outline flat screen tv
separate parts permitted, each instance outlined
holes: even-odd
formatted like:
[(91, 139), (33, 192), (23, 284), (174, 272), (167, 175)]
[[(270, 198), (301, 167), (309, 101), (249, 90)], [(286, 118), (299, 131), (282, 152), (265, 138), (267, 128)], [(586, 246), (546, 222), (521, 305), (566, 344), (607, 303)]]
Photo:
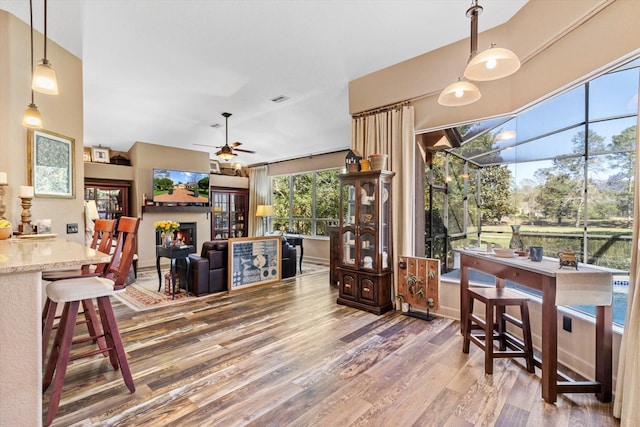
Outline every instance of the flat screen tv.
[(209, 205), (209, 183), (210, 173), (193, 172), (167, 169), (153, 168), (153, 202), (165, 205)]

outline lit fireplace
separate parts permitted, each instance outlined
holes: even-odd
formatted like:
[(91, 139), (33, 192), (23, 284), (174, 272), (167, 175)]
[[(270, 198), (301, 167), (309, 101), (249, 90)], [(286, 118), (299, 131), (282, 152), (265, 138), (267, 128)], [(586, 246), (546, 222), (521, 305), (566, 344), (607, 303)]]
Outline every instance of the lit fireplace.
[[(173, 241), (177, 244), (188, 245), (192, 245), (197, 248), (197, 223), (193, 222), (181, 222), (179, 230), (174, 231), (173, 236)], [(156, 235), (156, 244), (161, 245), (160, 238), (161, 240), (159, 231)]]

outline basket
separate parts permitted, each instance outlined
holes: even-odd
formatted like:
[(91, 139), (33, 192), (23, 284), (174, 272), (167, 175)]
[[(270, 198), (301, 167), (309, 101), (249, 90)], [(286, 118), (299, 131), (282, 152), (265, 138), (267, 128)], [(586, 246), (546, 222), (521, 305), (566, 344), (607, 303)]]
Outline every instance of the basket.
[(371, 163), (371, 169), (374, 170), (386, 170), (387, 166), (387, 162), (388, 156), (387, 154), (372, 154), (368, 157)]

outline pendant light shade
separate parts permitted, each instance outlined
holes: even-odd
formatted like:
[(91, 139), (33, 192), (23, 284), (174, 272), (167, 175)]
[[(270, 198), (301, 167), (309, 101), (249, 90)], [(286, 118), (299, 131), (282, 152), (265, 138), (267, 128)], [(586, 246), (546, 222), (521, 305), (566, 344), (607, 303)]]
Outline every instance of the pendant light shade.
[(464, 73), (464, 77), (470, 80), (477, 81), (488, 81), (495, 80), (506, 77), (514, 73), (520, 68), (521, 64), (519, 58), (510, 50), (503, 48), (496, 48), (493, 44), (490, 48), (472, 57), (467, 66)]
[(50, 62), (45, 58), (43, 58), (40, 64), (35, 68), (32, 84), (32, 89), (43, 94), (54, 95), (58, 95), (58, 88), (55, 70), (52, 67)]
[(477, 101), (481, 98), (481, 94), (478, 88), (473, 83), (459, 79), (458, 81), (447, 86), (441, 93), (438, 99), (440, 105), (452, 107), (468, 105)]
[(27, 107), (24, 113), (23, 118), (23, 126), (34, 129), (38, 129), (42, 128), (42, 118), (40, 113), (36, 105), (32, 103)]
[(38, 92), (49, 95), (58, 95), (58, 86), (55, 72), (47, 58), (47, 0), (44, 0), (44, 56), (40, 63), (36, 68), (32, 80), (32, 89)]
[(478, 16), (484, 9), (474, 0), (471, 6), (466, 12), (466, 16), (470, 18), (471, 25), (470, 38), (470, 56), (464, 74), (465, 81), (460, 80), (446, 87), (438, 98), (438, 104), (445, 106), (461, 106), (470, 104), (480, 99), (481, 94), (478, 88), (468, 81), (487, 81), (496, 80), (511, 75), (519, 69), (521, 64), (518, 58), (512, 51), (502, 48), (497, 48), (492, 44), (490, 48), (480, 53), (477, 50), (478, 24)]

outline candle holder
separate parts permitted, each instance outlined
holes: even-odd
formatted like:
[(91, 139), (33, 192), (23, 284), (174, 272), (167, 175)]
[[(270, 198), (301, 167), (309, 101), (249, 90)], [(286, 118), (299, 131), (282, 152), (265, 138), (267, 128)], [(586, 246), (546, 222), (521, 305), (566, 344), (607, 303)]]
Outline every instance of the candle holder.
[(5, 191), (4, 187), (8, 184), (4, 183), (0, 183), (0, 219), (5, 219), (4, 215), (6, 210), (5, 208), (4, 201)]
[(32, 197), (20, 197), (21, 201), (22, 208), (21, 219), (21, 223), (18, 227), (18, 230), (21, 235), (28, 235), (33, 234), (33, 227), (31, 223), (31, 215), (30, 210)]

